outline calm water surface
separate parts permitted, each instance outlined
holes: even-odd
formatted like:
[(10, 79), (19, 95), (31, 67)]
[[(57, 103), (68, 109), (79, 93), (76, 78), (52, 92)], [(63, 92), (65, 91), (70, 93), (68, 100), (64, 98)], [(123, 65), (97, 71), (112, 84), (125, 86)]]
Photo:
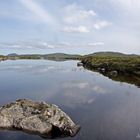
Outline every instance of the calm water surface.
[[(72, 61), (58, 62), (43, 60), (19, 60), (13, 61), (7, 60), (9, 61), (0, 62), (0, 105), (2, 105), (20, 98), (27, 98), (38, 101), (44, 101), (58, 105), (61, 109), (65, 111), (74, 121), (82, 126), (81, 131), (73, 138), (64, 138), (64, 140), (140, 140), (140, 88), (130, 84), (117, 82), (111, 80), (97, 73), (88, 71), (83, 68), (76, 66), (77, 61)], [(43, 140), (41, 137), (20, 132), (12, 131), (0, 130), (0, 140)]]

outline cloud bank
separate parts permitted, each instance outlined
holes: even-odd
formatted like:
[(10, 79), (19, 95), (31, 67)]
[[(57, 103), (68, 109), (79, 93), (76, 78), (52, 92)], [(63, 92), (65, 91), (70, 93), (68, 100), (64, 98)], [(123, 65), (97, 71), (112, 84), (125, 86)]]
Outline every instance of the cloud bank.
[[(86, 49), (90, 51), (87, 52), (96, 51), (119, 51), (125, 53), (140, 53), (140, 42), (139, 38), (140, 34), (140, 0), (108, 0), (104, 1), (100, 0), (81, 0), (77, 1), (73, 0), (69, 1), (65, 0), (60, 1), (56, 0), (51, 1), (43, 0), (7, 0), (0, 2), (0, 29), (1, 33), (0, 44), (0, 51), (5, 53), (8, 49), (21, 50), (30, 49), (34, 53), (34, 48), (42, 50), (47, 49), (53, 50), (58, 49), (56, 50), (64, 51), (69, 53), (70, 47), (78, 52), (85, 52)], [(35, 37), (39, 41), (33, 40)], [(82, 49), (85, 47), (85, 50)], [(88, 48), (95, 48), (91, 49)]]

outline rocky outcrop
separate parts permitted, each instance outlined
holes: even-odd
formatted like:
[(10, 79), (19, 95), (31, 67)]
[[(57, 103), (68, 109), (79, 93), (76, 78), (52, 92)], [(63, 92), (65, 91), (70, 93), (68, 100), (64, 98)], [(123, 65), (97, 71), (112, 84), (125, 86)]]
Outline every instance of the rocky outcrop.
[(80, 126), (75, 124), (66, 113), (65, 113), (55, 105), (51, 104), (48, 104), (44, 102), (35, 102), (25, 99), (21, 99), (11, 103), (0, 107), (0, 128), (7, 129), (13, 129), (20, 130), (31, 133), (39, 135), (43, 137), (50, 138), (60, 137), (71, 136), (75, 136), (79, 130), (80, 128)]

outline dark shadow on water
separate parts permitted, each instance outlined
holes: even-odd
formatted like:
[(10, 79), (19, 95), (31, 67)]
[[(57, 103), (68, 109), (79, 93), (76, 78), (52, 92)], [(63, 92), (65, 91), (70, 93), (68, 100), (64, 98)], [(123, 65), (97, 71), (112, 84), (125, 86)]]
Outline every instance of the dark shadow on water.
[(33, 132), (20, 129), (8, 128), (0, 128), (1, 133), (3, 131), (7, 131), (7, 132), (9, 131), (13, 132), (11, 131), (16, 132), (18, 132), (16, 133), (20, 132), (34, 136), (39, 136), (40, 138), (47, 139), (57, 139), (70, 137), (69, 134), (62, 133), (59, 128), (58, 128), (54, 126), (53, 125), (53, 130), (50, 134), (44, 135), (46, 134), (43, 135), (42, 133), (42, 135), (36, 132)]
[[(135, 76), (119, 76), (115, 77), (111, 76), (113, 77), (109, 76), (108, 75), (109, 78), (115, 81), (123, 82), (135, 85), (136, 86), (139, 88), (140, 88), (140, 78)], [(105, 74), (105, 76), (106, 76), (106, 75)]]
[(97, 72), (105, 76), (106, 77), (107, 77), (112, 80), (115, 81), (120, 82), (124, 82), (130, 84), (132, 84), (138, 87), (139, 89), (140, 87), (140, 77), (139, 77), (135, 75), (119, 75), (115, 76), (117, 75), (112, 76), (114, 75), (110, 75), (107, 73), (99, 72), (99, 71), (87, 68), (85, 69), (87, 69), (94, 72)]

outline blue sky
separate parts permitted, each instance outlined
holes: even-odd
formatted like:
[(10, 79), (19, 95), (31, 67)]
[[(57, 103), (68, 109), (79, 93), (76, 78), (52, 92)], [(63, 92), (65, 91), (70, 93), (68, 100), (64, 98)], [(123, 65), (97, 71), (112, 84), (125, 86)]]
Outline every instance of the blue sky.
[(116, 51), (126, 53), (133, 53), (140, 54), (140, 0), (1, 0), (0, 3), (0, 54), (17, 53), (43, 53), (43, 54), (56, 52), (73, 53), (85, 54), (100, 51)]

